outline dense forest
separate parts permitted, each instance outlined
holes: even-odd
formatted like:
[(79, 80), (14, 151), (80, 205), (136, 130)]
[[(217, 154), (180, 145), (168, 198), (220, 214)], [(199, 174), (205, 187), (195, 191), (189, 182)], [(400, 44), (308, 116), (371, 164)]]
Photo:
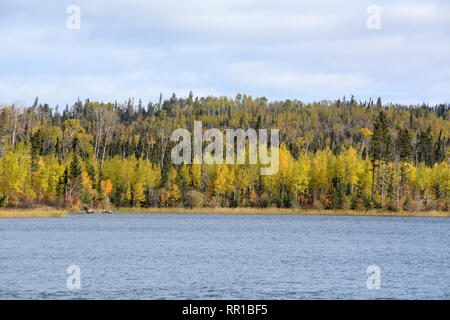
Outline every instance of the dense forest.
[[(85, 206), (100, 208), (139, 206), (145, 207), (275, 207), (366, 210), (376, 208), (391, 210), (449, 210), (450, 187), (449, 146), (450, 121), (448, 104), (412, 106), (383, 104), (381, 100), (357, 101), (353, 98), (306, 103), (296, 100), (275, 101), (238, 94), (235, 98), (219, 97), (194, 97), (192, 93), (186, 98), (178, 98), (174, 93), (171, 98), (145, 104), (141, 100), (109, 103), (77, 100), (72, 106), (52, 107), (35, 99), (33, 106), (2, 105), (0, 111), (0, 207), (29, 207), (42, 205), (72, 208)], [(192, 132), (195, 119), (203, 122), (203, 131), (209, 128), (228, 129), (280, 129), (279, 168), (277, 175), (261, 176), (259, 165), (200, 164), (176, 165), (171, 161), (171, 150), (175, 144), (169, 137), (176, 128), (185, 128)]]

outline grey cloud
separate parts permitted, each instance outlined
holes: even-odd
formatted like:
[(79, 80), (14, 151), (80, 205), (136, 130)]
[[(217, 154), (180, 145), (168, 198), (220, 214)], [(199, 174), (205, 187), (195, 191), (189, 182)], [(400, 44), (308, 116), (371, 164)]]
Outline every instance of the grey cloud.
[(250, 0), (206, 1), (202, 0), (140, 1), (115, 2), (96, 0), (75, 1), (81, 8), (82, 30), (69, 30), (64, 26), (68, 16), (65, 11), (71, 1), (43, 1), (5, 0), (0, 3), (0, 40), (3, 48), (0, 52), (0, 103), (23, 99), (30, 104), (36, 95), (53, 104), (72, 103), (75, 97), (110, 100), (123, 100), (130, 96), (156, 99), (161, 91), (167, 95), (174, 91), (179, 95), (186, 95), (191, 88), (198, 94), (233, 94), (240, 92), (266, 96), (273, 99), (296, 98), (306, 100), (327, 98), (332, 99), (352, 94), (363, 99), (369, 97), (408, 103), (433, 102), (446, 102), (450, 91), (449, 70), (450, 44), (448, 40), (450, 21), (446, 13), (450, 7), (446, 1), (376, 1), (382, 10), (380, 31), (366, 29), (367, 8), (373, 1), (289, 1)]

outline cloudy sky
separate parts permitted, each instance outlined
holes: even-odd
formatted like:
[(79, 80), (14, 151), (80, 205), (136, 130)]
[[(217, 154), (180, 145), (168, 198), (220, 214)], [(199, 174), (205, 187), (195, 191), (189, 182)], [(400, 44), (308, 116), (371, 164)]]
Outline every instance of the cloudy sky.
[[(299, 99), (305, 102), (354, 95), (361, 100), (381, 96), (382, 100), (409, 104), (450, 102), (450, 4), (449, 0), (419, 1), (348, 0), (344, 1), (298, 0), (129, 0), (125, 1), (77, 0), (0, 0), (0, 103), (19, 103), (30, 106), (36, 96), (53, 106), (71, 104), (79, 97), (83, 99), (124, 102), (128, 97), (141, 98), (144, 102), (157, 101), (160, 93), (167, 97), (173, 92), (180, 96), (187, 96), (191, 89), (195, 96), (222, 95), (233, 97), (237, 92), (271, 99)], [(66, 9), (72, 4), (80, 7), (80, 29), (69, 29), (66, 24), (71, 15)], [(379, 29), (368, 28), (376, 19), (374, 11), (367, 12), (367, 8), (374, 4), (381, 8)]]

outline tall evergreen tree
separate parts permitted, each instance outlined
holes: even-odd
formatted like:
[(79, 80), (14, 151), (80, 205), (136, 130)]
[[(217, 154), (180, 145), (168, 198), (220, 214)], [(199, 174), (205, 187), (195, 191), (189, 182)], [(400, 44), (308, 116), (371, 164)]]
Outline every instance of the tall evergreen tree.
[(67, 190), (65, 199), (65, 203), (70, 198), (69, 205), (76, 203), (80, 197), (81, 185), (81, 174), (82, 172), (78, 157), (75, 153), (69, 166), (68, 178), (69, 178)]
[(425, 131), (421, 131), (418, 133), (417, 146), (416, 150), (417, 154), (416, 158), (418, 163), (423, 162), (428, 166), (432, 165), (432, 139), (433, 141), (431, 130), (431, 126), (429, 126)]
[(403, 195), (403, 190), (406, 183), (406, 179), (407, 169), (406, 163), (411, 160), (412, 152), (412, 145), (411, 136), (408, 129), (403, 129), (405, 130), (400, 130), (397, 140), (397, 146), (399, 158), (401, 162), (400, 171), (400, 197), (404, 196)]
[(31, 158), (31, 172), (33, 173), (38, 171), (39, 169), (39, 156), (42, 155), (43, 140), (43, 136), (42, 131), (40, 128), (39, 130), (35, 132), (31, 138), (31, 152), (30, 150)]
[(377, 185), (384, 182), (381, 180), (385, 177), (380, 176), (380, 167), (382, 161), (387, 161), (391, 158), (392, 146), (392, 142), (387, 119), (385, 113), (381, 110), (374, 123), (374, 129), (371, 141), (369, 147), (369, 153), (372, 164), (372, 200), (374, 199), (375, 187), (375, 168), (379, 169), (378, 170), (378, 180)]
[(444, 144), (442, 138), (442, 130), (441, 128), (438, 139), (435, 146), (434, 153), (434, 159), (433, 159), (435, 163), (439, 163), (445, 160), (445, 155)]
[(399, 157), (402, 162), (409, 161), (411, 157), (412, 153), (412, 145), (411, 136), (408, 129), (400, 130), (400, 131), (398, 136), (397, 145)]

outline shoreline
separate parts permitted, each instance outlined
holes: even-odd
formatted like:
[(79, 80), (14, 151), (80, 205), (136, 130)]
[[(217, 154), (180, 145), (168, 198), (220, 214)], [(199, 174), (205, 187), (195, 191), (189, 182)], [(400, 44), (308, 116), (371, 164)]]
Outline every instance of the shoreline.
[(0, 210), (0, 218), (34, 218), (55, 217), (63, 217), (72, 212), (68, 210), (49, 208), (33, 208), (31, 209), (9, 209), (5, 210), (5, 209)]
[(322, 215), (345, 216), (387, 216), (410, 217), (450, 217), (450, 212), (438, 211), (412, 212), (406, 211), (398, 212), (378, 210), (363, 211), (347, 210), (329, 210), (307, 209), (270, 208), (247, 208), (243, 207), (239, 208), (205, 208), (200, 208), (119, 208), (115, 210), (116, 213), (121, 214), (208, 214), (247, 215)]
[[(114, 214), (205, 214), (250, 215), (322, 215), (345, 216), (378, 216), (401, 217), (450, 217), (450, 212), (438, 211), (410, 212), (406, 211), (397, 212), (378, 210), (361, 211), (349, 210), (329, 210), (307, 209), (268, 208), (248, 208), (244, 207), (238, 208), (203, 208), (118, 208), (114, 210)], [(16, 209), (0, 210), (0, 218), (41, 217), (63, 217), (69, 214), (74, 214), (81, 215), (86, 213), (80, 211), (56, 209), (52, 208), (35, 208), (33, 209)], [(93, 215), (99, 215), (104, 213), (96, 213)]]

